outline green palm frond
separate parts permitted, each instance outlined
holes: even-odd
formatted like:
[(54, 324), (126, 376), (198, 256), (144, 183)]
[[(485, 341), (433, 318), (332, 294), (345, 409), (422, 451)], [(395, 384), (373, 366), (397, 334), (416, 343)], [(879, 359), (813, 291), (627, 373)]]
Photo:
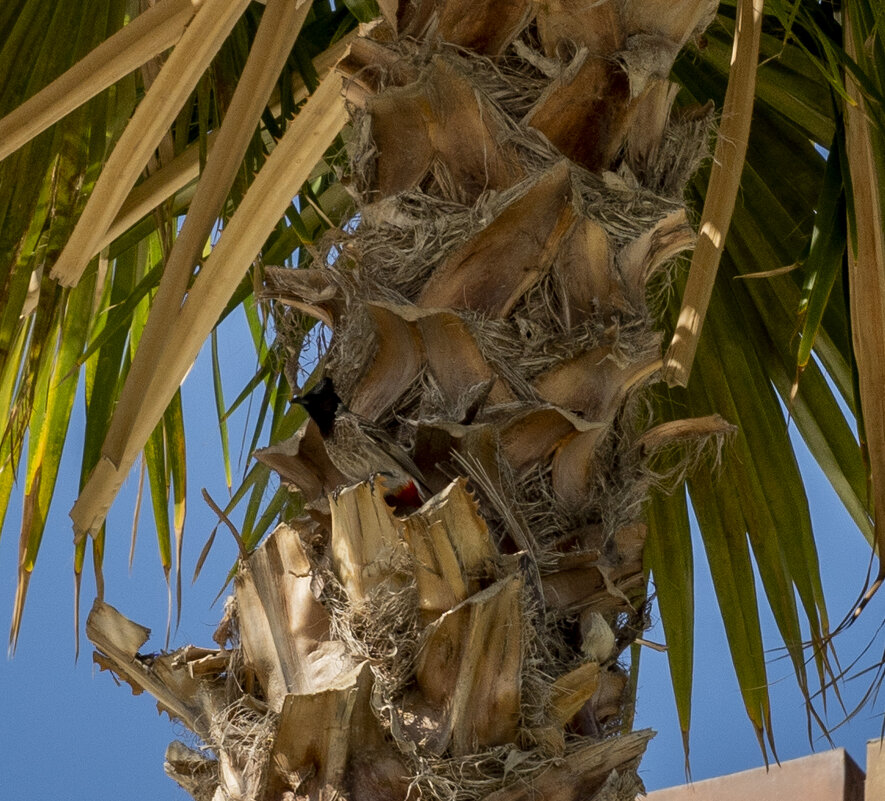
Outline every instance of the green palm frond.
[[(4, 516), (19, 462), (25, 463), (28, 506), (21, 533), (22, 558), (11, 642), (18, 636), (29, 576), (35, 565), (81, 368), (86, 370), (86, 419), (81, 485), (100, 462), (112, 409), (125, 400), (124, 388), (149, 310), (175, 299), (176, 293), (159, 289), (177, 233), (175, 220), (196, 196), (203, 214), (189, 223), (191, 255), (183, 254), (178, 293), (193, 287), (193, 273), (217, 218), (230, 219), (275, 144), (258, 120), (265, 119), (282, 136), (294, 111), (343, 51), (339, 38), (357, 23), (352, 14), (323, 3), (271, 3), (273, 13), (294, 13), (293, 21), (269, 18), (258, 46), (277, 53), (265, 70), (264, 89), (244, 85), (240, 97), (253, 94), (252, 122), (243, 117), (236, 153), (229, 153), (228, 177), (220, 180), (211, 203), (194, 190), (226, 119), (231, 131), (238, 122), (229, 115), (233, 92), (242, 80), (249, 53), (266, 11), (252, 5), (240, 14), (224, 2), (232, 32), (228, 37), (211, 13), (197, 15), (206, 29), (201, 39), (208, 71), (181, 47), (184, 63), (156, 58), (180, 37), (195, 6), (168, 0), (124, 27), (127, 3), (84, 0), (54, 11), (42, 2), (24, 2), (5, 7), (10, 20), (0, 41), (0, 59), (11, 78), (0, 97), (5, 160), (0, 165), (0, 242), (13, 259), (5, 261), (0, 332), (2, 390), (0, 398), (9, 421), (4, 435), (0, 514)], [(154, 425), (147, 459), (162, 562), (168, 573), (180, 546), (185, 512), (183, 423), (173, 405)], [(290, 206), (288, 226), (269, 224), (261, 238), (276, 263), (284, 263), (295, 248), (314, 242), (332, 220), (339, 221), (350, 205), (327, 169), (317, 182), (320, 214), (308, 205), (303, 214)], [(157, 128), (155, 136), (133, 124), (128, 127), (144, 156), (128, 156), (121, 166), (129, 177), (124, 180), (105, 167), (135, 108)], [(210, 327), (254, 293), (255, 279), (236, 279)], [(179, 95), (173, 103), (161, 84), (147, 87), (140, 65), (152, 58)], [(70, 276), (85, 271), (75, 290), (59, 290), (49, 272), (66, 272), (75, 258)], [(36, 53), (35, 69), (17, 70), (12, 66), (21, 53)], [(87, 539), (79, 538), (75, 563), (78, 586)], [(92, 193), (99, 175), (114, 197)], [(27, 430), (46, 432), (23, 451)], [(101, 537), (93, 540), (95, 568), (101, 566)], [(146, 164), (156, 144), (160, 162)], [(268, 372), (263, 379), (269, 387), (279, 380)], [(100, 218), (81, 215), (88, 204)], [(290, 40), (301, 29), (294, 50)]]
[[(868, 473), (859, 444), (834, 395), (855, 409), (847, 303), (842, 290), (843, 262), (838, 233), (838, 198), (843, 194), (844, 158), (827, 168), (826, 151), (839, 141), (838, 91), (821, 65), (820, 41), (839, 48), (819, 27), (805, 28), (818, 18), (796, 4), (793, 17), (785, 17), (783, 7), (763, 21), (755, 106), (741, 185), (695, 366), (687, 391), (673, 393), (670, 403), (661, 407), (661, 418), (690, 414), (704, 414), (713, 409), (738, 426), (740, 434), (726, 453), (718, 482), (697, 475), (688, 484), (713, 572), (734, 664), (750, 716), (760, 735), (771, 739), (767, 694), (764, 688), (765, 658), (759, 647), (757, 618), (754, 577), (746, 562), (747, 544), (752, 548), (770, 606), (793, 663), (797, 681), (807, 700), (815, 691), (806, 675), (801, 646), (800, 608), (814, 649), (818, 685), (823, 689), (832, 678), (825, 647), (829, 629), (806, 498), (786, 430), (792, 421), (863, 534), (873, 544), (874, 530), (867, 490)], [(719, 18), (696, 49), (688, 49), (674, 67), (687, 103), (724, 98), (731, 53), (734, 11), (723, 4)], [(680, 524), (653, 504), (651, 529), (681, 525), (682, 535), (668, 534), (684, 553), (692, 548), (685, 517)], [(690, 687), (674, 672), (674, 689), (684, 733), (690, 710)], [(706, 181), (702, 172), (692, 182), (698, 209), (703, 205)], [(649, 551), (652, 573), (662, 556)], [(687, 588), (681, 603), (692, 602)]]

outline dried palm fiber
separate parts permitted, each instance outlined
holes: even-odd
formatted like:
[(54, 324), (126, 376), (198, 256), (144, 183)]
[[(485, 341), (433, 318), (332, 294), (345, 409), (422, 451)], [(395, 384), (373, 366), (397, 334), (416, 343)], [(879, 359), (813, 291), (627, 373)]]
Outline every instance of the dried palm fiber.
[[(672, 483), (696, 461), (716, 454), (729, 427), (714, 418), (654, 427), (645, 394), (661, 363), (655, 312), (678, 255), (694, 242), (681, 197), (684, 182), (706, 152), (710, 113), (670, 113), (675, 93), (665, 77), (678, 47), (705, 25), (715, 3), (686, 3), (664, 19), (644, 4), (494, 3), (383, 0), (385, 23), (365, 32), (341, 67), (352, 112), (349, 188), (359, 203), (357, 216), (325, 239), (300, 270), (267, 269), (267, 295), (276, 301), (275, 321), (288, 377), (300, 376), (309, 314), (333, 333), (323, 362), (345, 401), (411, 449), (435, 494), (419, 511), (395, 515), (373, 483), (344, 487), (312, 424), (257, 454), (303, 495), (309, 516), (282, 526), (241, 565), (218, 651), (152, 659), (108, 646), (122, 658), (101, 657), (135, 684), (163, 697), (218, 756), (207, 760), (181, 746), (169, 752), (170, 773), (197, 799), (310, 797), (476, 799), (515, 801), (528, 791), (552, 799), (632, 800), (641, 786), (635, 769), (650, 732), (628, 732), (632, 712), (623, 653), (647, 624), (642, 506), (650, 487)], [(174, 693), (183, 688), (201, 701), (193, 708)]]
[[(596, 173), (566, 161), (537, 130), (522, 123), (552, 81), (580, 70), (588, 56), (582, 48), (566, 48), (562, 62), (539, 53), (534, 31), (529, 31), (496, 61), (455, 47), (401, 41), (390, 45), (386, 69), (354, 74), (354, 137), (349, 144), (354, 171), (351, 187), (361, 206), (356, 224), (326, 236), (313, 263), (322, 264), (337, 308), (326, 366), (347, 401), (361, 402), (372, 371), (396, 358), (396, 342), (413, 337), (420, 355), (410, 376), (372, 415), (403, 441), (416, 444), (416, 459), (445, 478), (468, 476), (499, 555), (480, 585), (492, 587), (516, 567), (524, 575), (519, 735), (513, 744), (455, 756), (426, 749), (407, 701), (422, 637), (411, 608), (416, 588), (395, 571), (397, 590), (380, 590), (356, 608), (343, 597), (333, 572), (325, 574), (323, 597), (349, 650), (372, 660), (376, 689), (373, 705), (387, 732), (416, 766), (412, 787), (430, 798), (481, 798), (523, 774), (533, 775), (594, 739), (609, 737), (620, 728), (625, 678), (616, 658), (645, 626), (641, 512), (650, 486), (667, 481), (648, 462), (655, 449), (672, 446), (677, 436), (648, 437), (647, 404), (639, 390), (654, 376), (662, 342), (645, 296), (649, 282), (664, 284), (674, 256), (693, 242), (679, 195), (684, 180), (706, 151), (710, 115), (668, 118), (654, 160), (640, 147), (630, 149), (616, 171)], [(468, 78), (483, 122), (496, 131), (495, 147), (514, 158), (508, 177), (465, 193), (445, 160), (434, 161), (416, 185), (379, 196), (378, 184), (396, 180), (378, 173), (379, 146), (373, 137), (373, 110), (385, 109), (384, 93), (410, 103), (413, 82), (457, 86)], [(460, 262), (502, 246), (489, 231), (518, 209), (534, 213), (546, 201), (554, 211), (524, 226), (545, 225), (555, 240), (552, 252), (537, 251), (544, 264), (522, 266), (537, 274), (497, 302), (487, 302), (481, 284), (475, 297), (451, 308), (448, 331), (455, 331), (465, 365), (479, 358), (494, 378), (496, 390), (467, 419), (471, 393), (480, 396), (486, 373), (458, 383), (434, 361), (439, 328), (429, 323), (449, 281), (460, 281)], [(614, 642), (593, 699), (565, 731), (550, 724), (555, 680), (582, 667), (581, 621), (592, 608)], [(694, 449), (670, 474), (687, 469), (710, 441), (719, 442), (727, 427), (715, 420), (708, 428), (687, 427), (682, 433)], [(557, 432), (534, 459), (513, 461), (525, 432), (551, 427)], [(600, 799), (635, 790), (635, 779), (614, 775), (597, 789)], [(579, 493), (562, 452), (569, 441), (580, 454)], [(283, 274), (270, 275), (270, 294), (298, 294)], [(393, 336), (378, 322), (380, 310), (401, 320), (402, 337)], [(422, 462), (423, 445), (439, 438), (452, 447)], [(574, 264), (593, 260), (590, 294)], [(574, 392), (576, 373), (607, 386)], [(518, 749), (530, 743), (538, 749), (531, 755)]]
[(87, 620), (87, 634), (98, 649), (93, 658), (101, 670), (109, 669), (129, 684), (135, 694), (148, 690), (158, 699), (158, 710), (178, 719), (200, 739), (201, 750), (197, 751), (178, 741), (172, 743), (167, 750), (165, 768), (167, 773), (197, 799), (212, 798), (219, 787), (227, 797), (256, 793), (265, 780), (277, 725), (278, 717), (261, 697), (252, 667), (246, 664), (237, 635), (237, 614), (234, 602), (226, 604), (225, 620), (216, 635), (221, 647), (216, 650), (187, 646), (171, 653), (142, 654), (137, 651), (148, 639), (150, 631), (124, 618), (118, 611), (97, 599)]
[[(663, 293), (677, 256), (694, 242), (681, 197), (683, 182), (706, 152), (709, 113), (673, 115), (667, 62), (713, 6), (701, 3), (681, 17), (687, 28), (650, 35), (643, 5), (598, 3), (557, 18), (557, 4), (381, 3), (387, 22), (367, 33), (342, 66), (352, 107), (350, 190), (359, 202), (357, 217), (322, 241), (306, 270), (267, 270), (268, 295), (280, 305), (278, 337), (291, 360), (286, 375), (298, 376), (305, 329), (296, 314), (309, 313), (333, 331), (324, 364), (346, 402), (411, 448), (435, 495), (419, 511), (396, 515), (371, 483), (342, 488), (312, 425), (260, 454), (305, 495), (311, 515), (277, 531), (241, 568), (248, 577), (238, 584), (240, 642), (237, 684), (249, 709), (272, 716), (277, 733), (264, 764), (260, 797), (319, 796), (327, 785), (359, 798), (518, 799), (526, 786), (548, 798), (633, 799), (640, 786), (635, 769), (650, 732), (624, 733), (632, 716), (623, 652), (647, 624), (642, 506), (651, 485), (665, 485), (719, 446), (728, 429), (718, 418), (654, 427), (645, 392), (658, 373), (660, 349), (653, 293)], [(230, 740), (245, 752), (256, 745), (246, 715)], [(270, 630), (278, 654), (248, 630)], [(288, 552), (295, 567), (274, 572)], [(340, 665), (334, 681), (324, 670)]]

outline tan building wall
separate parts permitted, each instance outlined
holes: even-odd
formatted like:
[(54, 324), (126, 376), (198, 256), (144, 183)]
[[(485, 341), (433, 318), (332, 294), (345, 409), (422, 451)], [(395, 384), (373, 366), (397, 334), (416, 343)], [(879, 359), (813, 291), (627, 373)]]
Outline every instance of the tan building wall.
[(866, 801), (885, 801), (885, 740), (874, 740), (867, 743)]
[(767, 771), (763, 768), (755, 769), (649, 793), (646, 801), (885, 801), (885, 746), (880, 739), (868, 742), (866, 780), (863, 772), (844, 749), (836, 749), (789, 761), (773, 766)]

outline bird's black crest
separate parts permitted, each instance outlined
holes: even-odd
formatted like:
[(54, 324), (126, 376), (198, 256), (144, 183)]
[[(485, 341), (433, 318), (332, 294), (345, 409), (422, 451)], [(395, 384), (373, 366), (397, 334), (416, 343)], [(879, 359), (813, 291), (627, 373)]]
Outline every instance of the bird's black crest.
[(335, 415), (341, 403), (341, 399), (336, 393), (332, 379), (326, 376), (307, 393), (293, 398), (292, 402), (303, 406), (309, 415), (316, 423), (322, 435), (328, 437), (331, 433), (334, 425)]

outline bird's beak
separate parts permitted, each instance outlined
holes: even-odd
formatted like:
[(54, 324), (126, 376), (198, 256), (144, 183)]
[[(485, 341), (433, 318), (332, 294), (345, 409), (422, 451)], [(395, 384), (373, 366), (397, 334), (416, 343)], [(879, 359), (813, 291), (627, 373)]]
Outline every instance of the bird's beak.
[(304, 405), (303, 401), (303, 397), (299, 395), (295, 395), (297, 396), (293, 396), (290, 400), (290, 404), (295, 404), (303, 406)]

